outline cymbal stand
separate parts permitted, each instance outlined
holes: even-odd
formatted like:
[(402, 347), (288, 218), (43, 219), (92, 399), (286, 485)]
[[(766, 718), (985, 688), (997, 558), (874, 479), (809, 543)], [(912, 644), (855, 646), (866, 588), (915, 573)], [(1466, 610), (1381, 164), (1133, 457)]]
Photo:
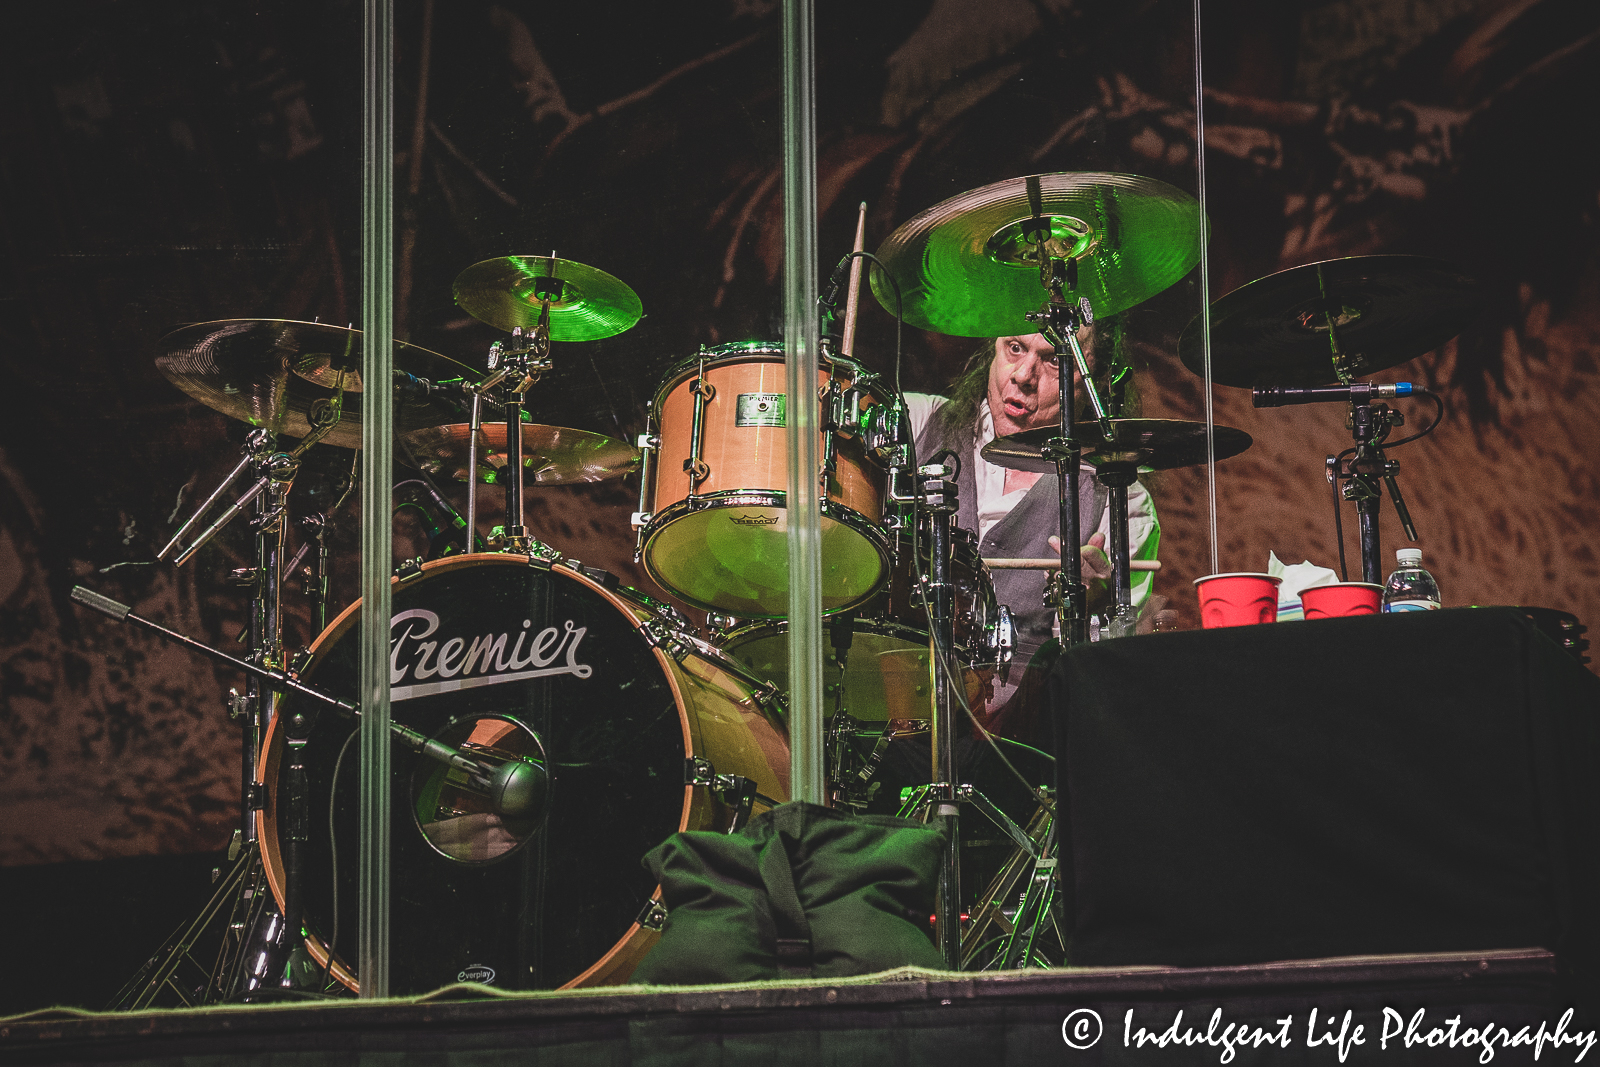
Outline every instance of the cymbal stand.
[(955, 748), (954, 692), (945, 661), (953, 646), (954, 591), (949, 572), (951, 528), (957, 508), (957, 486), (950, 468), (936, 464), (919, 468), (920, 495), (930, 519), (930, 561), (928, 577), (922, 590), (929, 615), (934, 698), (932, 750), (933, 759), (931, 795), (936, 815), (943, 820), (946, 836), (936, 895), (935, 926), (939, 948), (947, 969), (958, 970), (961, 962), (959, 813)]
[(1060, 525), (1061, 593), (1058, 606), (1062, 643), (1068, 648), (1088, 642), (1088, 616), (1081, 567), (1079, 505), (1081, 448), (1075, 438), (1075, 397), (1073, 365), (1081, 376), (1104, 439), (1115, 438), (1106, 408), (1096, 389), (1076, 335), (1078, 328), (1094, 320), (1088, 298), (1081, 298), (1076, 305), (1067, 303), (1064, 291), (1077, 288), (1077, 260), (1046, 254), (1051, 222), (1043, 216), (1041, 191), (1037, 177), (1029, 177), (1026, 184), (1033, 216), (1022, 224), (1032, 239), (1047, 299), (1040, 311), (1025, 316), (1053, 346), (1058, 375), (1060, 414), (1060, 436), (1046, 443), (1041, 453), (1056, 465), (1060, 490)]
[[(300, 845), (308, 840), (302, 753), (308, 731), (289, 730), (289, 775), (284, 815), (289, 832), (285, 851), (287, 914), (280, 918), (264, 906), (256, 812), (266, 804), (266, 786), (257, 777), (262, 741), (276, 709), (275, 695), (254, 673), (248, 673), (245, 695), (230, 694), (229, 715), (242, 723), (240, 824), (228, 853), (236, 868), (227, 881), (240, 889), (210, 983), (212, 993), (225, 998), (253, 993), (275, 978), (287, 986), (299, 986), (307, 969), (290, 967), (289, 960), (306, 956), (299, 930)], [(173, 552), (188, 532), (246, 469), (254, 468), (258, 479), (202, 534), (174, 557), (175, 566), (186, 562), (248, 506), (255, 508), (250, 523), (256, 539), (256, 566), (243, 572), (253, 590), (248, 631), (251, 663), (261, 670), (282, 672), (284, 661), (281, 617), (284, 527), (288, 512), (288, 497), (303, 454), (335, 428), (342, 414), (343, 380), (342, 375), (333, 397), (312, 407), (309, 432), (292, 451), (279, 451), (272, 433), (258, 428), (247, 435), (246, 456), (158, 554), (158, 560)], [(142, 995), (153, 996), (159, 985), (147, 988)]]
[(549, 324), (551, 301), (560, 299), (564, 283), (553, 277), (535, 278), (535, 294), (542, 302), (540, 318), (531, 332), (514, 331), (511, 346), (501, 347), (498, 357), (491, 355), (490, 369), (498, 371), (501, 363), (506, 369), (505, 377), (514, 380), (505, 399), (505, 443), (507, 457), (505, 547), (517, 552), (536, 552), (546, 547), (528, 535), (525, 523), (525, 470), (522, 451), (522, 420), (524, 395), (551, 366)]

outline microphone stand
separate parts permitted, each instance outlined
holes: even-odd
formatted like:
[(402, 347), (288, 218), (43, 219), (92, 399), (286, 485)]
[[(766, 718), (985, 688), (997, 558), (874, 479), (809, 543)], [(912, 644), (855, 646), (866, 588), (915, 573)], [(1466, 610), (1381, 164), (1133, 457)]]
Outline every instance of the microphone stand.
[[(303, 848), (309, 843), (309, 780), (303, 755), (316, 717), (298, 705), (285, 723), (285, 758), (282, 852), (284, 867), (284, 906), (281, 925), (263, 907), (265, 889), (260, 876), (260, 853), (252, 812), (263, 803), (251, 806), (248, 852), (229, 855), (239, 863), (202, 915), (176, 938), (176, 944), (153, 957), (119, 995), (111, 1010), (146, 1008), (163, 985), (167, 985), (227, 893), (253, 884), (255, 900), (241, 936), (240, 949), (231, 963), (220, 962), (210, 981), (226, 970), (230, 978), (221, 986), (225, 996), (247, 999), (266, 988), (268, 976), (283, 974), (282, 986), (315, 996), (301, 980), (315, 980), (318, 970), (308, 965), (298, 974), (291, 961), (305, 954), (303, 934), (304, 884)], [(396, 739), (419, 754), (465, 772), (476, 787), (489, 795), (497, 810), (524, 818), (544, 803), (547, 778), (543, 768), (523, 761), (509, 761), (497, 769), (392, 720), (389, 729)], [(81, 586), (73, 587), (71, 599), (110, 618), (139, 627), (246, 674), (255, 692), (290, 692), (351, 718), (359, 717), (359, 707), (307, 684), (275, 665), (238, 658), (132, 612), (130, 607)], [(243, 950), (245, 939), (253, 944), (249, 960)], [(265, 787), (252, 783), (264, 803)]]
[(1363, 581), (1374, 584), (1383, 583), (1379, 520), (1382, 486), (1386, 486), (1408, 540), (1418, 541), (1417, 534), (1396, 478), (1400, 465), (1385, 455), (1382, 443), (1401, 416), (1384, 404), (1352, 400), (1350, 424), (1355, 447), (1348, 463), (1341, 466), (1338, 457), (1328, 457), (1329, 478), (1342, 478), (1341, 497), (1356, 504), (1359, 520)]

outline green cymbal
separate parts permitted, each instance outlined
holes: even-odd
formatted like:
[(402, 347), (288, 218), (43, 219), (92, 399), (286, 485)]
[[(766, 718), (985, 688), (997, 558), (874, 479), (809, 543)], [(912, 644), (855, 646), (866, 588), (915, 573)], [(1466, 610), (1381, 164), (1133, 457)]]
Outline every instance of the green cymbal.
[(642, 305), (636, 294), (624, 283), (603, 271), (572, 261), (545, 256), (509, 256), (482, 261), (465, 269), (453, 283), (455, 302), (473, 317), (502, 330), (531, 329), (538, 323), (546, 294), (550, 296), (550, 336), (553, 341), (576, 342), (605, 339), (631, 328), (642, 315)]
[[(1036, 246), (1030, 232), (1048, 227), (1045, 253), (1074, 263), (1064, 295), (1072, 305), (1085, 298), (1097, 318), (1140, 304), (1184, 277), (1199, 260), (1203, 235), (1198, 204), (1191, 196), (1161, 181), (1137, 175), (1106, 173), (1054, 173), (1010, 179), (960, 194), (917, 215), (894, 232), (876, 252), (900, 286), (906, 322), (930, 331), (959, 336), (1006, 336), (1039, 332), (1024, 316), (1043, 307), (1048, 295), (1040, 279)], [(893, 288), (880, 272), (872, 272), (873, 293), (892, 315), (896, 310)]]

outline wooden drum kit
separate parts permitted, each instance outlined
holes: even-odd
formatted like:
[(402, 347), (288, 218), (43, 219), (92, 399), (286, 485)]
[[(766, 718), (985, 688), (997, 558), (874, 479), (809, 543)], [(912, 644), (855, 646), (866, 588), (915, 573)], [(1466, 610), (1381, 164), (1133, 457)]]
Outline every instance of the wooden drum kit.
[[(395, 761), (391, 988), (419, 992), (463, 979), (529, 989), (623, 982), (654, 941), (664, 913), (640, 857), (676, 830), (732, 830), (790, 795), (784, 694), (788, 675), (787, 452), (783, 347), (762, 340), (700, 349), (664, 373), (636, 442), (525, 420), (522, 402), (552, 365), (551, 344), (596, 341), (628, 330), (643, 314), (639, 298), (616, 277), (552, 255), (495, 258), (466, 268), (454, 284), (458, 306), (506, 334), (475, 367), (400, 341), (394, 344), (396, 450), (460, 539), (396, 574), (390, 625), (394, 736), (416, 755)], [(118, 1006), (143, 1007), (164, 987), (191, 1002), (360, 986), (354, 961), (358, 771), (354, 758), (358, 601), (326, 623), (328, 512), (290, 522), (287, 493), (311, 445), (361, 446), (361, 332), (321, 323), (235, 319), (189, 326), (163, 337), (156, 367), (182, 391), (251, 428), (242, 460), (157, 557), (184, 563), (234, 517), (249, 512), (257, 547), (247, 660), (177, 638), (248, 673), (249, 685), (229, 706), (246, 730), (237, 864), (204, 918), (229, 914), (224, 947), (202, 985), (186, 986), (178, 974), (199, 924), (146, 966)], [(1205, 230), (1195, 201), (1164, 183), (1124, 174), (1045, 174), (988, 185), (933, 207), (898, 229), (876, 253), (872, 289), (891, 312), (922, 328), (970, 337), (1042, 333), (1083, 379), (1061, 373), (1061, 423), (993, 441), (983, 455), (1000, 466), (1056, 474), (1063, 503), (1060, 559), (992, 561), (1052, 570), (1065, 644), (1088, 634), (1076, 501), (1080, 466), (1108, 486), (1114, 597), (1101, 633), (1132, 633), (1126, 491), (1139, 473), (1227, 457), (1251, 444), (1242, 431), (1166, 420), (1124, 419), (1095, 386), (1076, 331), (1160, 293), (1195, 266)], [(954, 485), (948, 461), (917, 457), (904, 399), (839, 345), (825, 345), (815, 377), (821, 402), (822, 576), (832, 801), (854, 810), (900, 809), (900, 795), (874, 799), (871, 779), (888, 743), (926, 733), (946, 689), (974, 712), (1014, 649), (1010, 609), (1038, 611), (1042, 604), (1001, 604), (974, 534), (951, 527)], [(1430, 321), (1388, 347), (1376, 342), (1411, 322), (1386, 294), (1417, 273), (1397, 264), (1385, 290), (1281, 359), (1262, 356), (1272, 324), (1326, 313), (1291, 270), (1219, 316), (1217, 382), (1283, 386), (1387, 365), (1440, 332)], [(1050, 924), (1048, 900), (1018, 890), (1029, 869), (1054, 857), (1047, 772), (1026, 783), (1033, 819), (1016, 823), (935, 757), (921, 797), (973, 803), (996, 821), (1009, 854), (975, 904), (960, 965), (1014, 966), (1041, 958), (1033, 937)], [(659, 586), (706, 615), (706, 624), (540, 542), (522, 517), (525, 490), (637, 474), (636, 556)], [(311, 551), (321, 635), (299, 656), (285, 654), (279, 618), (280, 583)], [(503, 484), (506, 521), (482, 539), (474, 484), (463, 516), (435, 482)], [(1298, 353), (1338, 334), (1361, 339), (1365, 313), (1386, 320), (1346, 366)], [(176, 635), (85, 589), (76, 598), (114, 617)], [(247, 475), (255, 481), (200, 534), (202, 518)], [(1006, 937), (988, 954), (974, 948), (986, 923)], [(284, 563), (286, 532), (307, 530), (299, 556)], [(1461, 287), (1436, 271), (1428, 276), (1446, 304)], [(1244, 339), (1223, 342), (1236, 319)], [(1083, 422), (1074, 389), (1088, 391)]]

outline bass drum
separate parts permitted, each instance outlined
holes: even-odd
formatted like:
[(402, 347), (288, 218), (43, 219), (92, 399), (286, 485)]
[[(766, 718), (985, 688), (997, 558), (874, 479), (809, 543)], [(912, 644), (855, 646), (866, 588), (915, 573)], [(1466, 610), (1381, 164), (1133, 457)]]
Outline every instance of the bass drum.
[[(415, 576), (394, 582), (390, 630), (392, 719), (473, 759), (491, 773), (475, 782), (469, 774), (396, 744), (391, 755), (391, 884), (390, 983), (393, 994), (420, 993), (464, 979), (520, 990), (624, 982), (659, 935), (639, 924), (657, 890), (640, 858), (677, 830), (727, 829), (734, 814), (708, 788), (685, 786), (685, 758), (704, 758), (717, 772), (751, 778), (764, 798), (787, 800), (789, 755), (781, 721), (717, 652), (689, 639), (651, 643), (645, 631), (675, 628), (652, 605), (562, 565), (533, 564), (520, 555), (468, 555), (428, 564)], [(268, 802), (258, 817), (264, 864), (280, 908), (284, 907), (286, 720), (297, 710), (316, 717), (303, 752), (308, 779), (309, 843), (301, 847), (308, 948), (321, 966), (337, 929), (332, 975), (356, 991), (359, 768), (354, 722), (291, 695), (270, 726), (260, 765)], [(352, 702), (357, 690), (360, 602), (345, 611), (316, 641), (303, 680)], [(525, 788), (493, 796), (505, 768), (536, 772), (511, 776)], [(654, 645), (681, 650), (676, 660)]]

